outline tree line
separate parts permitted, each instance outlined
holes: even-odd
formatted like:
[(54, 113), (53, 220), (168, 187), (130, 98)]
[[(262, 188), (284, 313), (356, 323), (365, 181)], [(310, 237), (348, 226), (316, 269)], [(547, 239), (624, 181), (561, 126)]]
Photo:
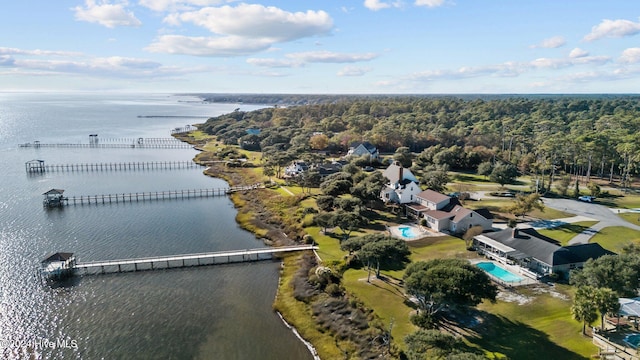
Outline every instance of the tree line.
[(237, 144), (244, 148), (260, 150), (267, 154), (286, 153), (293, 157), (316, 151), (344, 154), (353, 142), (370, 141), (382, 152), (395, 152), (400, 146), (420, 155), (415, 160), (451, 169), (477, 171), (481, 163), (498, 159), (503, 163), (513, 165), (522, 174), (540, 175), (543, 185), (549, 187), (563, 173), (589, 182), (590, 177), (597, 176), (626, 185), (632, 176), (637, 175), (640, 158), (640, 104), (638, 96), (582, 96), (480, 98), (458, 97), (354, 97), (338, 97), (332, 102), (286, 107), (270, 107), (249, 112), (237, 111), (210, 119), (199, 127), (207, 133), (215, 135), (226, 144)]

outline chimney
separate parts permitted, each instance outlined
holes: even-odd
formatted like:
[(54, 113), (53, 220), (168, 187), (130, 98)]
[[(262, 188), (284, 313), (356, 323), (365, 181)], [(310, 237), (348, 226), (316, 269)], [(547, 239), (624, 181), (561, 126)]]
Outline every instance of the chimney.
[(514, 238), (514, 239), (518, 237), (519, 233), (519, 229), (517, 228), (513, 228), (512, 231), (512, 238)]
[(403, 169), (404, 169), (402, 165), (398, 163), (399, 167), (399, 181), (401, 182), (403, 179)]

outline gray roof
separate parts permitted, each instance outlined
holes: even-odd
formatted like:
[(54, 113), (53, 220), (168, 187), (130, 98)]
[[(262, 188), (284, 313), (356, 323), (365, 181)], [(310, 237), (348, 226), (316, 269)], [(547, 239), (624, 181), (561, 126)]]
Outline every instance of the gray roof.
[(516, 237), (513, 236), (513, 229), (507, 229), (492, 233), (487, 233), (483, 235), (497, 241), (551, 266), (562, 265), (576, 263), (582, 263), (592, 258), (594, 259), (604, 255), (615, 254), (603, 248), (599, 244), (594, 243), (566, 246), (562, 246), (555, 240), (540, 234), (532, 228), (518, 229)]
[(73, 257), (73, 253), (63, 252), (58, 252), (51, 255), (42, 261), (42, 263), (47, 263), (57, 261), (66, 261)]

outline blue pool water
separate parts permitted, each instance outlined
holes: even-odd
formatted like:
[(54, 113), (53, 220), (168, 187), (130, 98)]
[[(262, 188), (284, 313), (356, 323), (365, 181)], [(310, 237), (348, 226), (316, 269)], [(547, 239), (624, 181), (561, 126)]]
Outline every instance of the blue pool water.
[(413, 238), (417, 236), (417, 235), (412, 227), (406, 226), (402, 227), (398, 227), (398, 231), (399, 230), (402, 237), (407, 238)]
[(627, 334), (629, 335), (625, 336), (624, 341), (626, 343), (630, 346), (637, 349), (640, 344), (640, 334), (635, 333), (633, 334)]
[(476, 264), (477, 266), (485, 271), (491, 275), (503, 281), (508, 282), (519, 282), (523, 280), (522, 278), (508, 271), (497, 265), (492, 262), (483, 262)]

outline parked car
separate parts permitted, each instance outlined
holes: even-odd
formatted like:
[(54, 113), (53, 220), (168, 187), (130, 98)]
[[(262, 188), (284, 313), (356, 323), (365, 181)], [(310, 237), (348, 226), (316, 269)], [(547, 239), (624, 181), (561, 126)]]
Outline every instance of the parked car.
[(595, 197), (593, 196), (579, 196), (578, 199), (580, 201), (592, 203), (595, 199)]

